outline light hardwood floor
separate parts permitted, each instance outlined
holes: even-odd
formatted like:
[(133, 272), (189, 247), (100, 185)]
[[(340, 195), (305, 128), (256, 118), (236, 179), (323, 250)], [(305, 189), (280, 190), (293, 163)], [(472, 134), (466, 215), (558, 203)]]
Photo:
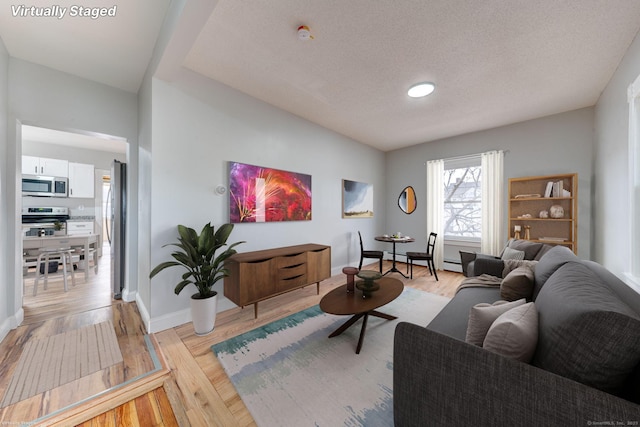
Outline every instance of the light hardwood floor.
[[(92, 269), (89, 273), (89, 279), (85, 281), (82, 273), (76, 275), (76, 286), (68, 285), (68, 292), (64, 292), (62, 276), (51, 276), (46, 291), (40, 281), (37, 294), (33, 296), (34, 271), (25, 276), (23, 306), (25, 314), (23, 324), (10, 332), (0, 344), (0, 402), (8, 387), (25, 345), (31, 341), (110, 320), (113, 324), (123, 358), (123, 362), (14, 404), (0, 409), (0, 425), (29, 422), (54, 414), (58, 411), (155, 370), (156, 365), (144, 338), (146, 333), (135, 303), (128, 304), (111, 299), (109, 272), (109, 255), (100, 258), (98, 275)], [(156, 380), (163, 372), (158, 372), (145, 381)]]
[[(58, 417), (58, 425), (102, 425), (106, 419), (109, 423), (119, 414), (127, 419), (126, 425), (136, 425), (133, 420), (138, 419), (139, 425), (148, 425), (149, 410), (159, 425), (228, 426), (251, 426), (256, 424), (209, 347), (214, 344), (317, 304), (324, 294), (345, 283), (345, 275), (339, 274), (322, 282), (318, 296), (314, 285), (261, 302), (259, 316), (255, 319), (252, 307), (232, 309), (218, 314), (215, 331), (204, 337), (196, 336), (190, 323), (154, 334), (165, 370), (142, 386), (126, 392), (111, 402), (103, 399), (104, 410), (97, 413), (89, 402), (89, 410), (68, 417)], [(97, 276), (91, 273), (88, 283), (79, 282), (75, 289), (49, 303), (43, 302), (46, 292), (56, 290), (54, 280), (47, 291), (38, 290), (38, 296), (32, 301), (25, 296), (25, 322), (0, 343), (0, 396), (3, 396), (23, 346), (30, 339), (111, 319), (116, 327), (123, 354), (128, 353), (126, 368), (118, 374), (130, 378), (149, 368), (149, 360), (137, 353), (145, 348), (142, 338), (144, 334), (135, 303), (111, 302), (108, 280), (108, 256), (101, 258), (100, 272)], [(32, 420), (52, 412), (62, 404), (56, 390), (0, 410), (0, 423)], [(423, 267), (416, 267), (413, 281), (392, 273), (408, 286), (441, 295), (451, 297), (462, 279), (461, 274), (442, 271), (438, 273), (439, 282)], [(75, 391), (80, 388), (86, 393), (94, 392), (96, 388), (104, 388), (111, 384), (104, 374), (91, 379), (90, 386), (67, 385), (65, 402), (82, 399)], [(78, 301), (73, 302), (70, 297), (73, 292), (77, 292)], [(377, 265), (372, 264), (364, 268), (375, 269)], [(391, 266), (389, 262), (385, 262), (385, 270)], [(25, 290), (30, 291), (28, 278)]]
[[(215, 331), (204, 337), (196, 336), (190, 323), (158, 333), (156, 336), (171, 369), (179, 390), (189, 390), (189, 393), (179, 393), (173, 397), (184, 411), (191, 425), (216, 426), (252, 426), (256, 424), (210, 348), (214, 344), (317, 304), (323, 295), (346, 282), (346, 276), (339, 274), (322, 282), (318, 296), (314, 285), (261, 302), (259, 316), (255, 320), (252, 307), (232, 309), (218, 314)], [(439, 281), (429, 274), (425, 267), (414, 267), (414, 280), (406, 279), (397, 274), (390, 275), (402, 280), (406, 286), (448, 297), (452, 297), (463, 278), (462, 274), (443, 271), (438, 273)], [(384, 271), (392, 265), (385, 261)], [(365, 268), (375, 269), (378, 265), (372, 264)], [(401, 263), (398, 267), (402, 270), (405, 266)]]

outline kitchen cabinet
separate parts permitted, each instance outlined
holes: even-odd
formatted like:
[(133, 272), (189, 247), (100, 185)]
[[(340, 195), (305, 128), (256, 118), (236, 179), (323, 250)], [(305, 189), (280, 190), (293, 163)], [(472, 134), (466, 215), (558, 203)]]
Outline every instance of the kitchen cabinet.
[(90, 164), (86, 164), (69, 162), (68, 166), (69, 184), (69, 198), (94, 198), (95, 179), (94, 176), (94, 165)]
[(69, 162), (65, 160), (47, 158), (30, 156), (22, 156), (22, 174), (54, 176), (55, 177), (69, 177)]
[(67, 235), (71, 236), (76, 235), (90, 235), (94, 234), (94, 225), (93, 221), (72, 221), (70, 220), (66, 222), (67, 228)]

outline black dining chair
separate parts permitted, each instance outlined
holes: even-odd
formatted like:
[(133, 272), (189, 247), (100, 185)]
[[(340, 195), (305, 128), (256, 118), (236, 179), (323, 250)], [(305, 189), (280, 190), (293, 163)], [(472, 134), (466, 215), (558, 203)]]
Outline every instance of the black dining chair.
[(362, 268), (363, 260), (364, 258), (379, 259), (379, 270), (381, 274), (382, 272), (383, 257), (384, 255), (383, 251), (369, 250), (364, 250), (362, 238), (360, 231), (358, 231), (360, 246), (361, 252), (360, 256), (360, 260), (358, 269), (361, 270)]
[(428, 238), (427, 247), (426, 252), (407, 252), (406, 255), (408, 264), (406, 269), (409, 269), (410, 264), (411, 271), (410, 278), (413, 279), (413, 261), (427, 261), (427, 265), (429, 269), (431, 275), (435, 276), (436, 281), (438, 281), (438, 277), (434, 263), (433, 257), (437, 233), (431, 232)]

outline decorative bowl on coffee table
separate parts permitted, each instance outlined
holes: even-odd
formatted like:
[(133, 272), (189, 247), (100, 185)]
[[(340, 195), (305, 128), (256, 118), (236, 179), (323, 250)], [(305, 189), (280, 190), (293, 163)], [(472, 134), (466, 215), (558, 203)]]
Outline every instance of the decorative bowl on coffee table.
[(370, 270), (364, 270), (357, 273), (357, 276), (364, 280), (356, 282), (356, 287), (363, 292), (363, 298), (370, 298), (373, 292), (379, 289), (379, 284), (374, 281), (381, 278), (382, 274), (378, 272)]

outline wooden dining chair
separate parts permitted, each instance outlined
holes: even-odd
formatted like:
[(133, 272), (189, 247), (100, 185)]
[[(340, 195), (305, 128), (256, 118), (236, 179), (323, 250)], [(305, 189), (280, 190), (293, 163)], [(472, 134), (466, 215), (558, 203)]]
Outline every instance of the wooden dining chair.
[(358, 231), (360, 246), (360, 260), (358, 269), (361, 270), (362, 268), (363, 260), (364, 258), (379, 259), (379, 270), (382, 274), (382, 268), (384, 252), (375, 250), (364, 250), (363, 243), (360, 231)]
[(427, 267), (429, 268), (430, 274), (435, 276), (436, 281), (438, 281), (438, 278), (436, 270), (433, 259), (434, 249), (437, 236), (437, 233), (431, 232), (428, 238), (427, 247), (426, 252), (406, 252), (407, 262), (407, 269), (409, 269), (409, 264), (411, 271), (410, 278), (413, 279), (413, 261), (427, 261)]

